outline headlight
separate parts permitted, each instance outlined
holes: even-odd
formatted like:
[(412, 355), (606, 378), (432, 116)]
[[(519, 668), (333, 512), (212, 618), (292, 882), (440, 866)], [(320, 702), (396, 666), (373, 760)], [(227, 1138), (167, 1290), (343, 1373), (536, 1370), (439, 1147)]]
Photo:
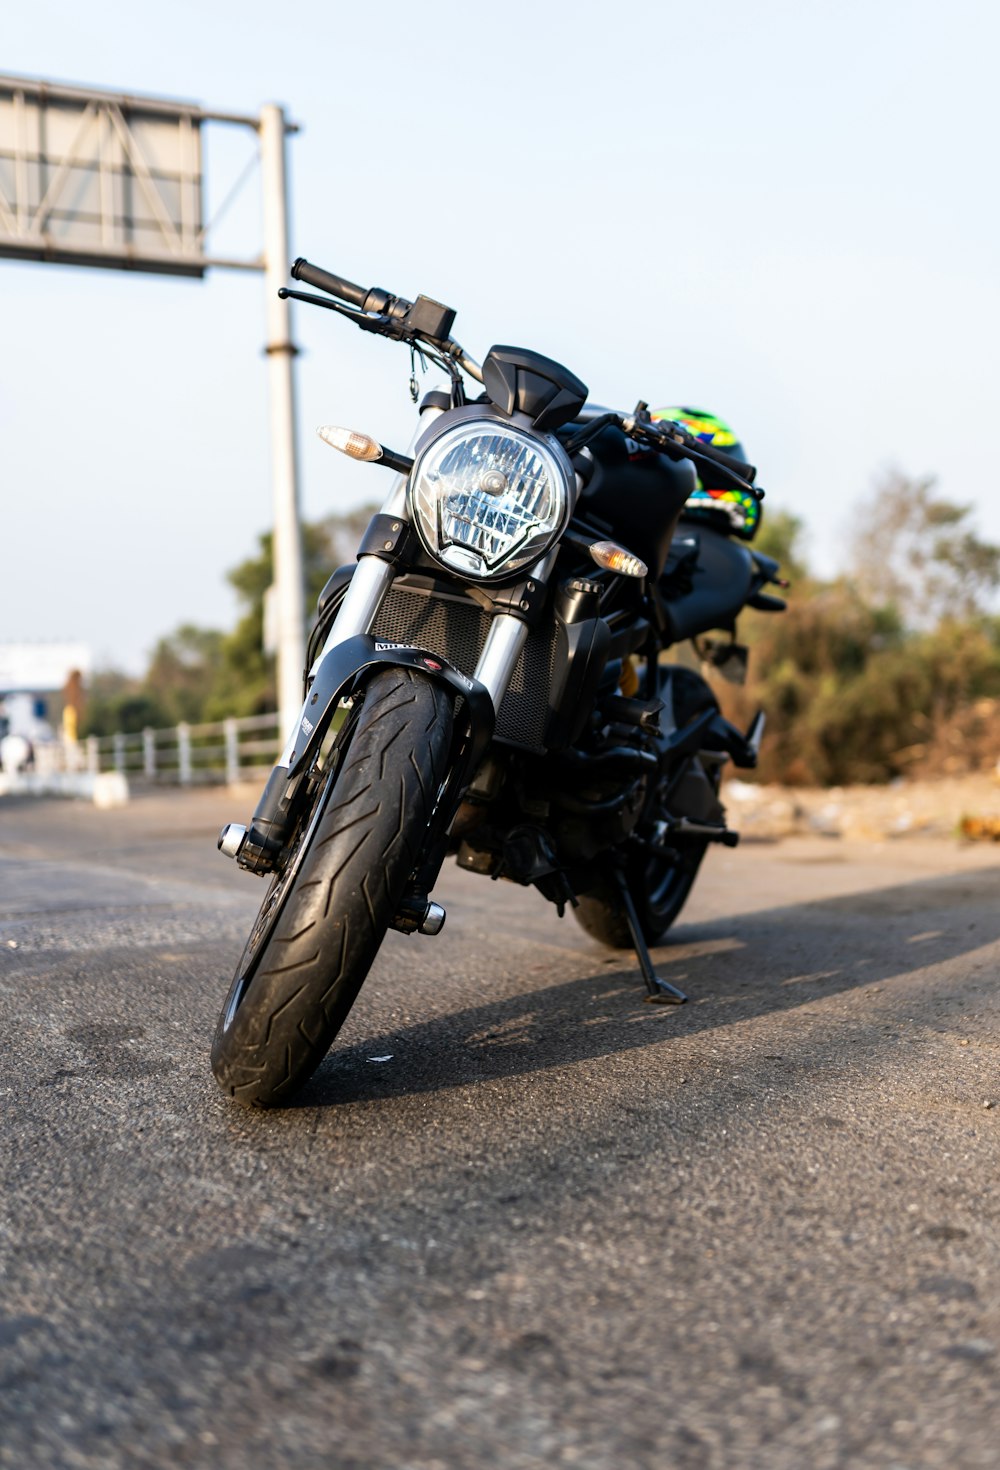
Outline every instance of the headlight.
[(413, 518), (424, 546), (432, 557), (463, 576), (480, 580), (513, 573), (533, 563), (561, 532), (567, 515), (570, 467), (545, 440), (494, 420), (477, 419), (445, 431), (419, 455), (411, 475), (409, 492)]

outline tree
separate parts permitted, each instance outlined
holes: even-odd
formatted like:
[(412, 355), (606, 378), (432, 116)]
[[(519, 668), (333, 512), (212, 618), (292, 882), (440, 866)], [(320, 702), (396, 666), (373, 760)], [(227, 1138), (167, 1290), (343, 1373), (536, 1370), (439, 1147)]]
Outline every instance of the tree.
[(169, 723), (165, 710), (143, 687), (142, 681), (113, 670), (104, 670), (96, 673), (89, 679), (79, 734), (84, 738), (90, 735), (104, 736), (120, 731), (135, 733), (148, 726), (155, 727)]
[[(272, 534), (268, 532), (260, 535), (258, 553), (242, 562), (227, 575), (246, 609), (234, 630), (222, 642), (222, 661), (208, 706), (207, 718), (214, 719), (229, 715), (250, 715), (275, 709), (276, 703), (274, 657), (264, 651), (264, 597), (273, 580)], [(357, 546), (375, 508), (369, 505), (316, 522), (303, 524), (303, 556), (308, 616), (312, 616), (316, 600), (334, 569), (347, 560), (353, 561)]]
[(854, 540), (853, 568), (856, 585), (863, 598), (875, 606), (894, 606), (903, 622), (912, 628), (930, 628), (947, 618), (968, 619), (983, 614), (988, 597), (1000, 584), (1000, 548), (982, 540), (969, 523), (974, 508), (949, 501), (935, 494), (934, 478), (913, 479), (893, 469), (876, 482), (873, 495), (862, 503), (861, 524)]
[(788, 510), (771, 510), (765, 506), (753, 548), (781, 562), (783, 576), (793, 583), (797, 584), (805, 581), (809, 574), (802, 545), (805, 527), (801, 518)]
[(215, 629), (208, 629), (184, 623), (174, 633), (158, 641), (144, 681), (144, 688), (166, 715), (166, 723), (198, 722), (205, 718), (204, 712), (218, 682), (224, 662), (224, 635)]
[[(273, 580), (272, 537), (270, 532), (260, 535), (258, 551), (227, 573), (238, 595), (243, 610), (235, 628), (230, 633), (186, 623), (158, 641), (145, 676), (140, 680), (109, 670), (91, 679), (81, 734), (105, 735), (116, 731), (137, 732), (146, 727), (164, 727), (186, 722), (193, 724), (274, 711), (276, 704), (274, 658), (263, 650), (265, 595)], [(359, 542), (375, 508), (366, 506), (302, 526), (307, 617), (311, 617), (318, 596), (335, 567), (353, 559)]]

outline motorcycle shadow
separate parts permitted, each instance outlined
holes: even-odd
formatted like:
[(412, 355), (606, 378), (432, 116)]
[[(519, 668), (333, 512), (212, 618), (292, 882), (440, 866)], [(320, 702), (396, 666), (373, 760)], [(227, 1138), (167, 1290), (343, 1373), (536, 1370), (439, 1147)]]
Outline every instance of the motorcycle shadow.
[[(678, 1007), (647, 1004), (638, 968), (630, 955), (580, 951), (580, 962), (594, 967), (575, 978), (509, 994), (336, 1048), (292, 1106), (322, 1107), (417, 1094), (552, 1070), (649, 1046), (661, 1046), (669, 1066), (669, 1041), (760, 1017), (805, 1009), (835, 996), (890, 981), (903, 982), (899, 1005), (908, 1007), (906, 981), (1000, 940), (1000, 913), (995, 902), (1000, 869), (991, 867), (840, 897), (785, 906), (719, 921), (678, 925), (670, 941), (653, 952), (659, 973), (688, 992), (689, 1004)], [(932, 1006), (935, 1025), (968, 1008), (967, 983), (973, 972), (944, 972)], [(885, 1002), (879, 1001), (879, 1022), (887, 1020)]]

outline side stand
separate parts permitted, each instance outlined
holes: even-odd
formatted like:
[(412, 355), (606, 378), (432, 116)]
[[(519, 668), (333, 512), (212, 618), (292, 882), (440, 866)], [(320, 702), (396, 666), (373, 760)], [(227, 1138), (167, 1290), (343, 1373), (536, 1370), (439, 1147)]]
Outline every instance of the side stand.
[(624, 873), (616, 864), (612, 870), (621, 900), (633, 945), (648, 992), (646, 999), (650, 1003), (679, 1005), (689, 1000), (685, 993), (656, 975)]

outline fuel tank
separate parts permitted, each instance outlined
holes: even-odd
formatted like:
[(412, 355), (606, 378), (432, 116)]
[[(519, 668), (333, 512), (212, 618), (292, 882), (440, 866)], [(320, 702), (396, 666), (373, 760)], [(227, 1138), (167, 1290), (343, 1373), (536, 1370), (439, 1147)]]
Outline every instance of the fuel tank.
[[(688, 522), (682, 516), (667, 559), (665, 598), (671, 641), (679, 642), (713, 629), (729, 629), (750, 596), (754, 572), (751, 554), (746, 546), (709, 527)], [(672, 592), (671, 581), (689, 584), (690, 590)], [(687, 576), (671, 577), (682, 565)]]
[(658, 577), (663, 569), (682, 508), (697, 484), (697, 473), (689, 460), (674, 461), (652, 451), (630, 456), (628, 443), (621, 431), (610, 426), (594, 438), (589, 447), (595, 463), (577, 508), (579, 516), (586, 521), (589, 514), (612, 527), (613, 537), (646, 562), (652, 577)]

